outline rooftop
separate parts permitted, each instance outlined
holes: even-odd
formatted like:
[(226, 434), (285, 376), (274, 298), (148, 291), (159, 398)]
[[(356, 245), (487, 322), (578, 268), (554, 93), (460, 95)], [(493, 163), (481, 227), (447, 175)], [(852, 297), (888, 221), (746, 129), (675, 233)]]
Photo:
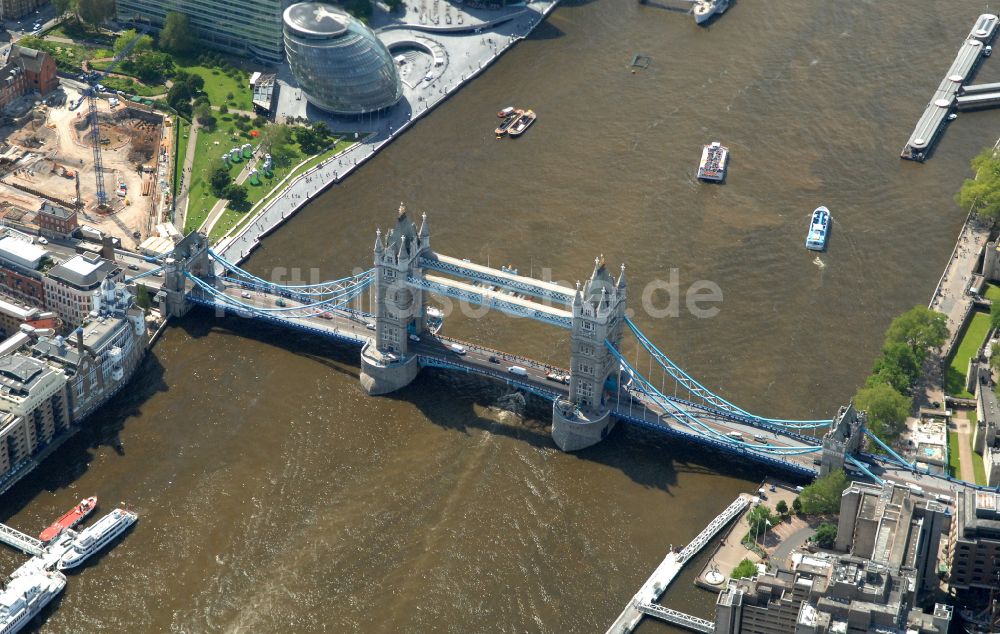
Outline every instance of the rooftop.
[(284, 12), (284, 23), (300, 35), (318, 37), (333, 37), (338, 36), (346, 32), (353, 18), (347, 13), (338, 7), (328, 4), (317, 2), (304, 2), (290, 5)]
[(103, 280), (116, 269), (116, 265), (112, 262), (105, 260), (96, 254), (83, 254), (75, 257), (51, 269), (47, 275), (51, 278), (56, 279), (80, 290), (92, 290), (97, 288)]
[(46, 251), (24, 240), (8, 236), (0, 240), (0, 257), (8, 256), (13, 256), (13, 262), (21, 264), (33, 262), (37, 264), (41, 259), (47, 255)]

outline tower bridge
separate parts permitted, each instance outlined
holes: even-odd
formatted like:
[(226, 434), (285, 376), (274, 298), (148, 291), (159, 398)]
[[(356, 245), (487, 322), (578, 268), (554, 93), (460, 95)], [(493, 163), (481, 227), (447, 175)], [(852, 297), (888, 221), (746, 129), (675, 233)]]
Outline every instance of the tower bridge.
[[(619, 421), (703, 445), (808, 478), (845, 467), (878, 480), (887, 473), (897, 480), (920, 478), (912, 465), (886, 447), (890, 462), (860, 453), (866, 418), (850, 406), (841, 409), (835, 419), (797, 420), (770, 418), (748, 412), (704, 386), (667, 357), (626, 315), (629, 290), (623, 265), (615, 276), (598, 256), (588, 279), (572, 288), (434, 252), (426, 214), (417, 225), (401, 204), (394, 224), (385, 234), (376, 230), (372, 268), (359, 274), (317, 284), (281, 285), (252, 275), (212, 251), (203, 235), (189, 234), (162, 263), (163, 283), (158, 297), (166, 317), (181, 316), (196, 304), (330, 338), (360, 348), (361, 386), (372, 396), (388, 394), (407, 386), (424, 367), (472, 374), (498, 381), (552, 402), (552, 438), (563, 451), (576, 451), (603, 441)], [(428, 307), (435, 294), (570, 331), (566, 368), (556, 367), (474, 343), (455, 340), (435, 333)], [(622, 352), (626, 336), (634, 340), (632, 360)], [(363, 310), (367, 298), (371, 312)]]

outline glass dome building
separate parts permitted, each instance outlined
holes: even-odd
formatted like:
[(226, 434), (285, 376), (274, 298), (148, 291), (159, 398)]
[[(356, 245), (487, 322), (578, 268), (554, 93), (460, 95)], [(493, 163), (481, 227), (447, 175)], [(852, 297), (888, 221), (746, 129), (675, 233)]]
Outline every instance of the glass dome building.
[(356, 115), (385, 109), (397, 103), (402, 98), (402, 83), (390, 52), (369, 28), (338, 7), (318, 2), (302, 2), (288, 6), (283, 15), (283, 28), (285, 49), (292, 72), (309, 102), (321, 109), (334, 114)]

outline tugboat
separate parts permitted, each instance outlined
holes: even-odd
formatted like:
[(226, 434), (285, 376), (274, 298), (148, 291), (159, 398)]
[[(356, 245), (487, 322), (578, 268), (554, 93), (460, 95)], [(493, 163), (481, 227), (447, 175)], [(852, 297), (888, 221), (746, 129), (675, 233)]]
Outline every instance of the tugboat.
[(524, 133), (527, 128), (533, 124), (537, 117), (533, 110), (530, 109), (523, 112), (515, 122), (509, 128), (508, 132), (511, 137), (517, 137)]
[(807, 249), (815, 251), (823, 251), (826, 247), (829, 234), (829, 226), (831, 219), (831, 215), (828, 209), (824, 206), (820, 206), (813, 211), (805, 244)]
[(39, 540), (46, 543), (51, 541), (57, 537), (67, 529), (71, 529), (93, 512), (97, 505), (97, 497), (90, 497), (82, 500), (74, 507), (68, 511), (39, 535)]
[(719, 182), (723, 181), (725, 177), (728, 160), (728, 148), (716, 141), (704, 146), (700, 161), (697, 175), (698, 179), (706, 181)]
[(523, 113), (519, 108), (518, 110), (514, 110), (506, 116), (499, 126), (495, 130), (495, 134), (498, 139), (507, 133), (512, 125), (520, 118)]

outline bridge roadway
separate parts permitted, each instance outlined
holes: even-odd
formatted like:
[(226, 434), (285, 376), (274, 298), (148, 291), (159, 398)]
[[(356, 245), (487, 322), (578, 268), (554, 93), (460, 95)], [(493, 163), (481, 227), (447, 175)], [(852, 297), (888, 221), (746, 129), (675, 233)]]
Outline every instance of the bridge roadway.
[[(665, 432), (704, 444), (708, 443), (718, 449), (747, 456), (807, 477), (815, 476), (817, 469), (813, 461), (819, 458), (818, 452), (792, 455), (772, 455), (755, 450), (751, 440), (756, 435), (765, 436), (767, 446), (789, 448), (796, 448), (819, 444), (819, 440), (797, 434), (782, 434), (781, 430), (765, 431), (726, 412), (706, 408), (679, 400), (673, 402), (719, 435), (739, 430), (750, 444), (744, 447), (697, 432), (679, 423), (650, 398), (635, 391), (622, 390), (620, 394), (609, 396), (615, 399), (612, 408), (618, 418), (659, 432)], [(417, 355), (422, 365), (467, 372), (496, 379), (549, 400), (568, 395), (568, 385), (546, 378), (550, 374), (569, 375), (568, 370), (473, 343), (424, 333), (419, 342), (411, 342), (411, 351)], [(373, 338), (373, 319), (365, 313), (331, 310), (308, 317), (282, 317), (280, 312), (268, 315), (265, 320), (323, 335), (361, 347)], [(303, 304), (287, 297), (281, 297), (287, 306), (277, 307), (278, 295), (231, 285), (225, 288), (225, 294), (237, 302), (260, 309), (277, 310), (281, 308), (293, 309)], [(515, 365), (525, 368), (527, 374), (523, 376), (510, 373), (508, 368)], [(466, 354), (458, 354), (448, 346), (454, 343), (465, 347)], [(198, 300), (199, 295), (193, 292), (191, 297), (200, 303), (216, 305), (211, 298)], [(228, 310), (240, 315), (240, 308), (231, 305)], [(262, 314), (245, 312), (259, 319)]]

